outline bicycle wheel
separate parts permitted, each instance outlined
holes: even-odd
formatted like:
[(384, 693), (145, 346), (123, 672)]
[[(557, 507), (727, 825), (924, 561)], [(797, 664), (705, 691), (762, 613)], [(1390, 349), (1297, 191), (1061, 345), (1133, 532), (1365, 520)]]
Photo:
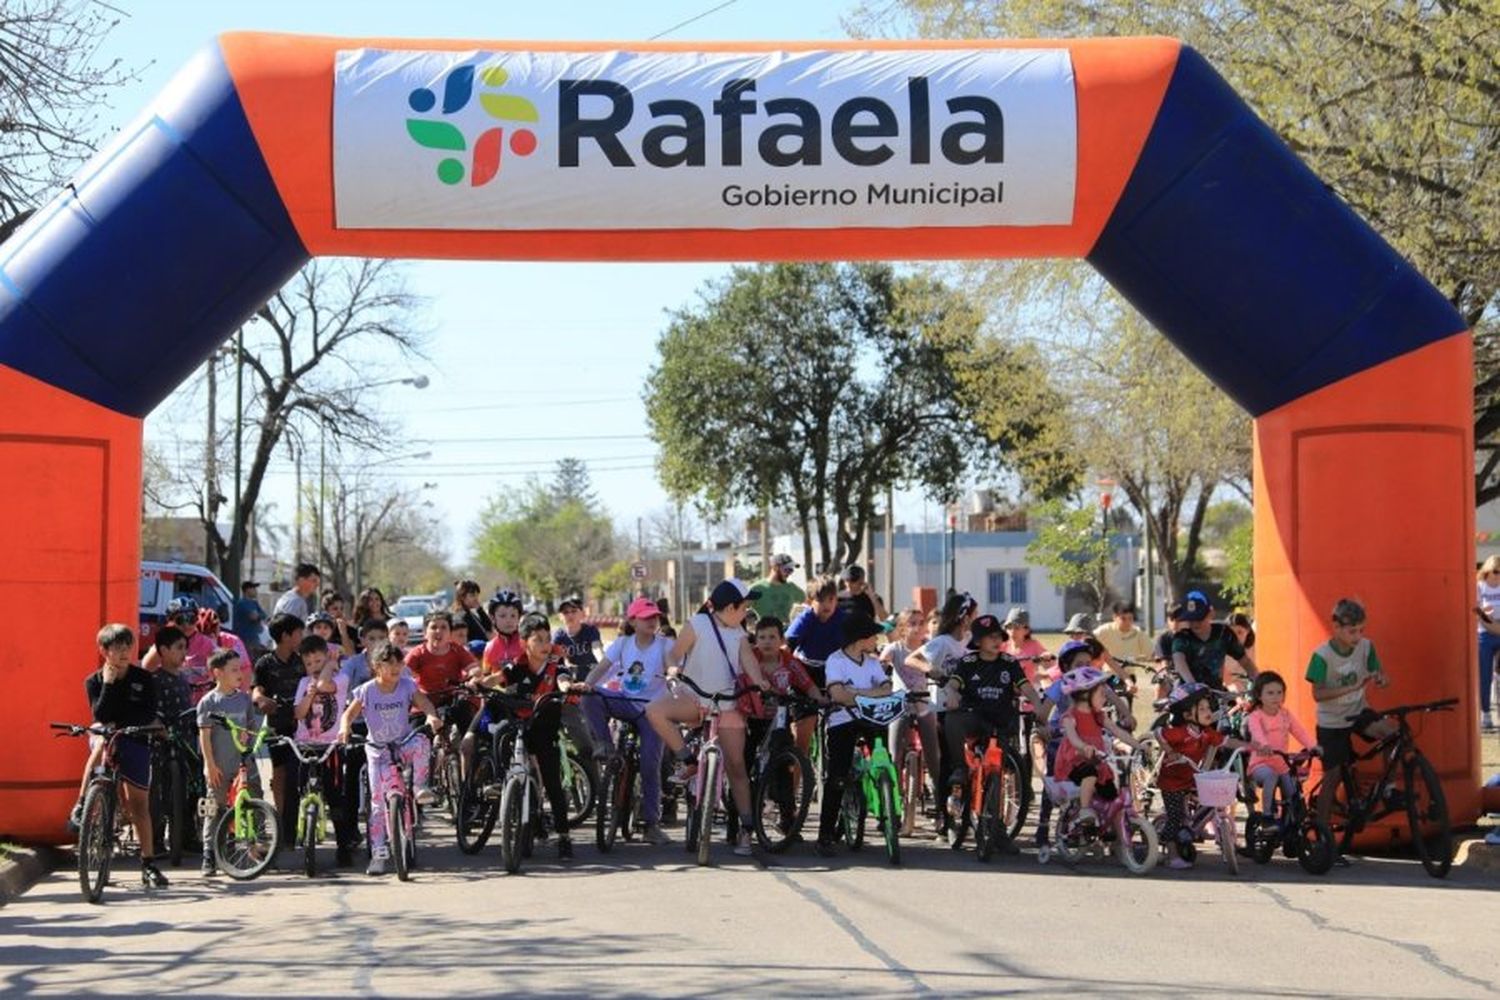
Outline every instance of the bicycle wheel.
[(780, 853), (786, 850), (800, 834), (811, 802), (813, 783), (810, 763), (794, 746), (787, 746), (773, 752), (768, 762), (763, 779), (755, 785), (752, 806), (756, 836), (762, 848), (771, 853)]
[(1029, 814), (1032, 795), (1030, 782), (1027, 777), (1030, 768), (1023, 769), (1013, 755), (1007, 754), (1003, 760), (1003, 789), (1001, 821), (1000, 826), (1005, 839), (1013, 842), (1018, 838)]
[(489, 754), (477, 757), (469, 782), (460, 785), (456, 808), (455, 826), (458, 848), (466, 855), (477, 854), (487, 843), (499, 813), (498, 802), (485, 793), (494, 783), (494, 766)]
[(302, 839), (304, 867), (305, 875), (309, 878), (316, 877), (316, 847), (322, 816), (316, 801), (309, 801), (303, 810)]
[(1075, 798), (1056, 808), (1056, 817), (1054, 835), (1051, 842), (1051, 852), (1066, 865), (1073, 867), (1082, 856), (1082, 843), (1076, 839), (1075, 822), (1080, 809), (1078, 802)]
[(618, 836), (627, 842), (633, 840), (636, 823), (640, 820), (642, 806), (638, 762), (632, 757), (627, 757), (622, 771), (623, 803), (619, 810), (618, 821)]
[(1406, 804), (1413, 845), (1418, 857), (1427, 873), (1434, 878), (1445, 877), (1451, 866), (1453, 850), (1450, 822), (1444, 793), (1435, 770), (1425, 756), (1417, 752), (1407, 762), (1405, 772), (1407, 799)]
[(1218, 845), (1230, 874), (1235, 876), (1239, 875), (1238, 848), (1236, 834), (1236, 826), (1231, 807), (1223, 807), (1215, 811), (1215, 826)]
[(387, 847), (395, 864), (399, 881), (410, 881), (410, 858), (408, 852), (410, 829), (407, 824), (405, 795), (398, 792), (390, 792), (386, 797)]
[(213, 833), (213, 851), (218, 868), (234, 880), (251, 880), (262, 874), (274, 860), (281, 836), (279, 816), (271, 803), (260, 799), (248, 798), (243, 800), (238, 810), (233, 805), (227, 806), (220, 811)]
[(709, 865), (714, 814), (717, 796), (720, 763), (718, 750), (711, 748), (704, 752), (698, 776), (699, 784), (696, 856), (698, 865), (703, 866)]
[(1247, 848), (1255, 863), (1263, 865), (1269, 863), (1281, 839), (1279, 825), (1273, 821), (1267, 822), (1260, 812), (1250, 812), (1246, 819), (1245, 838)]
[(570, 775), (565, 788), (568, 799), (568, 825), (570, 830), (581, 826), (592, 816), (596, 801), (597, 771), (592, 761), (585, 761), (570, 744), (568, 750)]
[(877, 781), (878, 800), (880, 805), (882, 829), (889, 861), (891, 865), (901, 865), (901, 848), (899, 836), (899, 820), (895, 804), (895, 787), (892, 778), (887, 774), (881, 774)]
[(840, 832), (846, 844), (851, 851), (861, 850), (864, 842), (865, 828), (868, 806), (862, 785), (862, 778), (851, 774), (845, 785), (840, 810)]
[(976, 857), (983, 862), (989, 861), (997, 847), (999, 839), (1003, 836), (1002, 817), (1004, 790), (1000, 774), (990, 774), (984, 780), (979, 815), (975, 817), (975, 835)]
[(1307, 816), (1297, 832), (1299, 842), (1297, 859), (1302, 868), (1310, 874), (1324, 875), (1333, 867), (1337, 854), (1337, 848), (1332, 834), (1327, 825), (1315, 816)]
[(461, 773), (459, 755), (455, 752), (450, 751), (445, 754), (443, 773), (444, 797), (454, 820), (458, 822), (464, 788)]
[(82, 894), (86, 902), (98, 904), (108, 880), (114, 847), (113, 836), (116, 807), (116, 792), (112, 783), (104, 780), (91, 781), (85, 796), (83, 814), (77, 846), (78, 872)]
[(509, 873), (513, 874), (520, 870), (523, 857), (523, 840), (529, 831), (523, 829), (522, 809), (525, 779), (513, 777), (506, 780), (501, 795), (499, 806), (500, 842), (503, 867)]
[(608, 763), (600, 776), (599, 803), (595, 816), (596, 845), (601, 852), (607, 853), (612, 850), (618, 833), (621, 794), (627, 792), (623, 778), (621, 760), (615, 759)]
[(921, 770), (922, 762), (920, 756), (914, 751), (909, 751), (904, 757), (902, 772), (903, 799), (906, 806), (902, 826), (902, 836), (912, 836), (915, 832), (917, 815), (921, 811), (923, 778)]
[(1130, 814), (1123, 819), (1123, 835), (1117, 836), (1116, 853), (1122, 865), (1133, 874), (1145, 874), (1154, 868), (1161, 855), (1155, 826), (1143, 816)]

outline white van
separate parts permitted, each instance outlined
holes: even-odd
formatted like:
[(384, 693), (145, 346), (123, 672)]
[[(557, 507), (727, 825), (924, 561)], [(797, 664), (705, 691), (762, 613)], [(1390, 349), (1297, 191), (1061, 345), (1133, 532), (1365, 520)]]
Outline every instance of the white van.
[(166, 607), (173, 598), (181, 596), (191, 597), (202, 607), (213, 608), (226, 630), (232, 626), (233, 597), (215, 574), (201, 565), (173, 562), (144, 561), (141, 565), (139, 600), (139, 648), (142, 655), (150, 648), (156, 629), (166, 622)]

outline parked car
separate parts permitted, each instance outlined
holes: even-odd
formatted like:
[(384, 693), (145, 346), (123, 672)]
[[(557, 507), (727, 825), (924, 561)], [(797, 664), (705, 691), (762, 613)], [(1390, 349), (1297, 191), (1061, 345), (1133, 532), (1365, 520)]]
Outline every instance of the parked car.
[(429, 612), (439, 609), (439, 604), (433, 595), (402, 595), (391, 608), (392, 617), (401, 618), (406, 622), (410, 630), (409, 643), (414, 645), (422, 641), (424, 628), (423, 619)]
[(200, 565), (176, 562), (144, 561), (141, 565), (139, 600), (139, 650), (142, 656), (151, 647), (156, 629), (165, 624), (167, 604), (176, 597), (185, 596), (193, 598), (199, 606), (213, 608), (226, 628), (232, 628), (233, 599), (227, 588), (210, 570)]

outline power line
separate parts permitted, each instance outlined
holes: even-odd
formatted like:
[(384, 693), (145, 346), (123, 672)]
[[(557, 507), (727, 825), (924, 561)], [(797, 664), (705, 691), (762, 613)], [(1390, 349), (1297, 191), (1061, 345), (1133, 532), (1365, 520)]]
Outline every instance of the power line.
[(415, 412), (428, 413), (447, 413), (518, 409), (550, 409), (560, 407), (587, 406), (624, 402), (640, 402), (639, 397), (604, 397), (600, 398), (569, 400), (539, 400), (535, 402), (526, 402), (483, 404), (453, 407), (423, 407), (415, 408)]
[(734, 4), (737, 0), (724, 0), (726, 1), (704, 11), (649, 37), (648, 41), (659, 39), (708, 16)]

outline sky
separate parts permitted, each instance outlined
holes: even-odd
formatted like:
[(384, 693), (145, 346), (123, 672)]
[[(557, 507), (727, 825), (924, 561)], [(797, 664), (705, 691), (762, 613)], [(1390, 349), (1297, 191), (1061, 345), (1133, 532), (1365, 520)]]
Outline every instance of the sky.
[[(691, 303), (705, 283), (727, 272), (728, 264), (584, 264), (414, 261), (404, 265), (409, 289), (428, 301), (420, 322), (432, 332), (428, 359), (399, 374), (425, 374), (431, 381), (425, 390), (396, 385), (382, 390), (380, 411), (404, 428), (397, 446), (407, 457), (431, 452), (431, 459), (391, 461), (380, 474), (424, 492), (444, 530), (453, 562), (465, 563), (474, 516), (487, 494), (549, 470), (560, 456), (586, 459), (597, 493), (619, 524), (633, 533), (635, 519), (669, 503), (653, 474), (654, 444), (649, 440), (641, 392), (668, 311)], [(662, 0), (649, 4), (570, 0), (562, 3), (496, 4), (434, 0), (419, 4), (381, 0), (191, 0), (121, 3), (127, 16), (108, 38), (104, 53), (139, 69), (139, 80), (110, 94), (105, 121), (116, 127), (130, 120), (196, 50), (221, 32), (235, 29), (397, 37), (634, 40), (648, 38), (696, 17), (692, 23), (669, 33), (673, 40), (831, 39), (845, 37), (838, 18), (851, 4), (843, 0)], [(201, 409), (186, 388), (147, 418), (147, 441), (165, 444), (203, 440)], [(288, 522), (294, 502), (292, 467), (285, 459), (269, 478), (265, 497), (276, 518)], [(923, 505), (919, 496), (898, 501), (898, 516), (922, 524)]]

